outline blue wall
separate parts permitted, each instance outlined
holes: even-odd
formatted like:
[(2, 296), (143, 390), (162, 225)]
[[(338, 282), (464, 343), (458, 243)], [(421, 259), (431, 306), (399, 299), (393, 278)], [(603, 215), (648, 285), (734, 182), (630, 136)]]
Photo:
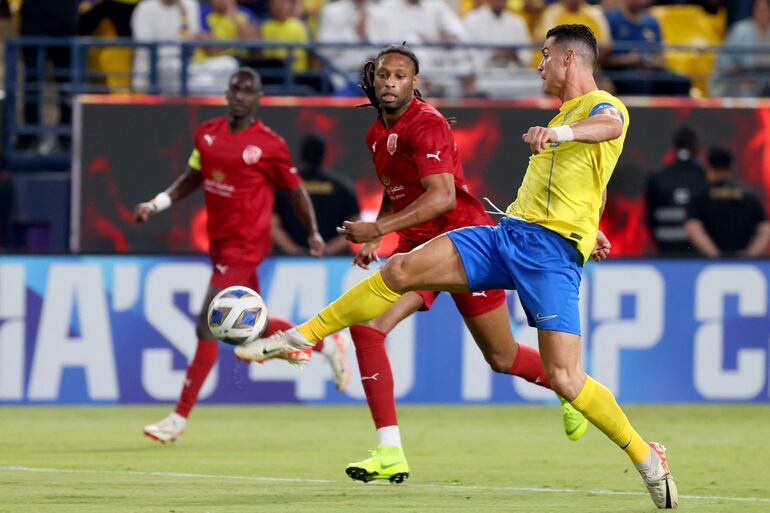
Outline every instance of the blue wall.
[[(210, 263), (203, 257), (30, 257), (0, 256), (0, 403), (150, 403), (176, 400), (182, 383), (186, 362), (195, 348), (194, 319), (206, 291)], [(768, 383), (770, 344), (768, 301), (769, 262), (639, 261), (614, 261), (586, 268), (581, 296), (586, 368), (625, 402), (691, 402), (724, 401), (770, 402)], [(449, 298), (443, 296), (429, 313), (421, 313), (401, 323), (388, 340), (396, 378), (396, 393), (400, 402), (523, 402), (553, 400), (549, 391), (489, 371)], [(203, 389), (204, 401), (220, 403), (267, 402), (349, 402), (363, 398), (357, 372), (346, 395), (335, 391), (329, 369), (319, 356), (301, 373), (280, 361), (248, 366), (235, 360), (230, 347), (222, 345), (220, 363)], [(367, 273), (352, 267), (348, 258), (331, 259), (270, 259), (261, 267), (262, 289), (271, 313), (299, 321), (306, 319)], [(514, 329), (521, 342), (535, 344), (535, 331), (527, 327), (515, 293), (509, 297)], [(350, 362), (355, 369), (355, 359), (351, 349)]]

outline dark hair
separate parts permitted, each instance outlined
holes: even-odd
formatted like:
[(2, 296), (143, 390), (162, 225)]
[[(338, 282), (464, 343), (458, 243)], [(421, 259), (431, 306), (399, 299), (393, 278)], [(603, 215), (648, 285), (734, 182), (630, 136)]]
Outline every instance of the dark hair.
[(552, 37), (557, 44), (576, 42), (581, 44), (592, 53), (592, 64), (595, 65), (598, 59), (598, 51), (596, 38), (593, 32), (588, 26), (580, 24), (562, 24), (554, 27), (549, 30), (546, 35), (546, 39)]
[[(362, 68), (361, 79), (359, 86), (370, 100), (368, 104), (357, 105), (357, 108), (368, 107), (374, 107), (381, 116), (382, 109), (377, 98), (374, 83), (374, 74), (376, 66), (376, 62), (385, 55), (394, 53), (408, 57), (413, 62), (415, 70), (415, 75), (419, 75), (419, 61), (416, 55), (405, 43), (391, 45), (381, 50), (374, 59), (367, 60)], [(418, 89), (414, 89), (414, 95), (419, 101), (426, 102)], [(456, 118), (452, 116), (448, 117), (444, 117), (450, 125), (456, 124)]]
[[(377, 110), (378, 114), (382, 114), (382, 109), (377, 98), (374, 83), (374, 74), (377, 61), (385, 55), (394, 53), (408, 57), (413, 62), (415, 70), (415, 75), (419, 74), (419, 61), (414, 52), (403, 43), (399, 45), (391, 45), (381, 50), (374, 59), (367, 60), (362, 69), (361, 79), (359, 86), (364, 92), (368, 98), (370, 103), (357, 106), (359, 107), (367, 107), (371, 106)], [(414, 94), (420, 101), (424, 100), (419, 90), (415, 89)]]
[(708, 163), (713, 169), (720, 170), (729, 170), (732, 164), (733, 156), (730, 151), (722, 147), (714, 146), (709, 150), (708, 157)]
[(321, 135), (315, 134), (307, 134), (302, 140), (300, 146), (300, 157), (303, 162), (311, 166), (316, 167), (321, 165), (325, 156), (325, 140)]
[(238, 75), (249, 75), (253, 80), (255, 88), (258, 92), (261, 92), (262, 86), (261, 78), (257, 71), (250, 67), (242, 66), (230, 75), (228, 82)]
[(675, 133), (673, 142), (676, 149), (686, 149), (692, 152), (696, 150), (698, 145), (698, 137), (696, 132), (690, 127), (686, 125), (682, 125)]

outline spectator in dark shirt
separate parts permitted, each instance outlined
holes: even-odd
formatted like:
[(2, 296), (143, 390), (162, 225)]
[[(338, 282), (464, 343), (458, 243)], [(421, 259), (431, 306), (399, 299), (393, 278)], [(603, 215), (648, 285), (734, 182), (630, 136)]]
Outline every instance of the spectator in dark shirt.
[(683, 126), (676, 131), (674, 138), (674, 162), (648, 177), (646, 192), (646, 202), (647, 224), (660, 256), (691, 256), (697, 254), (690, 244), (684, 225), (691, 200), (706, 187), (705, 171), (696, 158), (698, 151), (698, 136), (689, 126)]
[(696, 196), (692, 202), (686, 225), (687, 233), (693, 245), (703, 255), (714, 258), (722, 256), (757, 257), (766, 254), (770, 237), (770, 222), (758, 197), (737, 181), (731, 173), (732, 154), (723, 148), (713, 148), (709, 153), (707, 169), (708, 189)]
[[(618, 95), (649, 95), (690, 96), (690, 80), (685, 77), (666, 71), (662, 50), (662, 36), (659, 23), (646, 9), (651, 0), (621, 0), (618, 9), (609, 11), (606, 15), (613, 41), (613, 45), (617, 46), (605, 60), (605, 69), (617, 72), (612, 78)], [(643, 49), (631, 49), (621, 47), (630, 43), (638, 43)]]
[(13, 192), (10, 180), (0, 170), (0, 252), (2, 252), (3, 248), (9, 246), (11, 217), (13, 209)]
[(94, 4), (90, 9), (82, 10), (79, 20), (79, 34), (86, 36), (93, 35), (96, 31), (99, 25), (106, 20), (113, 25), (116, 37), (124, 37), (128, 38), (132, 37), (131, 18), (134, 9), (139, 1), (115, 0), (103, 0)]
[[(312, 134), (305, 137), (301, 142), (300, 157), (301, 165), (300, 172), (315, 209), (319, 231), (326, 243), (326, 255), (345, 254), (348, 250), (348, 243), (345, 238), (337, 234), (336, 229), (346, 220), (355, 221), (359, 219), (360, 209), (355, 193), (347, 181), (331, 172), (323, 169), (323, 163), (325, 155), (325, 141), (321, 136)], [(281, 191), (276, 191), (275, 215), (273, 217), (273, 241), (282, 253), (293, 255), (308, 255), (307, 234), (303, 225), (294, 213), (288, 195)]]
[[(58, 83), (59, 124), (69, 125), (71, 121), (71, 95), (66, 86), (69, 79), (70, 64), (70, 50), (65, 38), (76, 36), (78, 32), (78, 2), (74, 0), (25, 0), (20, 7), (20, 37), (36, 37), (61, 38), (61, 44), (49, 46), (40, 54), (35, 46), (26, 46), (21, 49), (24, 65), (24, 83), (23, 118), (24, 124), (36, 126), (41, 124), (43, 97), (40, 91), (40, 83), (50, 81), (46, 68), (46, 62), (51, 62), (53, 69), (50, 76)], [(23, 150), (37, 150), (47, 152), (43, 147), (37, 148), (40, 142), (35, 135), (24, 134), (18, 137), (17, 146)], [(59, 143), (64, 148), (68, 148), (70, 144), (69, 135), (59, 135)]]

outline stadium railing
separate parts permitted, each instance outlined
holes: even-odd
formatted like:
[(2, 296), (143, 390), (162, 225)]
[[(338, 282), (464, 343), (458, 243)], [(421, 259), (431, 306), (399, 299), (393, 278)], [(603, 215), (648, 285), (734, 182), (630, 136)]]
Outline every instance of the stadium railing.
[[(71, 129), (69, 122), (61, 122), (52, 111), (52, 106), (70, 102), (73, 96), (81, 94), (137, 93), (144, 94), (169, 94), (185, 96), (202, 93), (191, 90), (188, 72), (197, 48), (233, 49), (252, 54), (271, 49), (284, 49), (288, 55), (284, 61), (273, 61), (267, 67), (264, 60), (246, 60), (245, 64), (256, 65), (265, 83), (265, 93), (271, 95), (296, 96), (339, 94), (341, 89), (349, 95), (357, 92), (358, 70), (341, 70), (334, 65), (334, 52), (369, 49), (373, 54), (382, 44), (362, 45), (341, 43), (329, 44), (292, 44), (257, 41), (172, 41), (140, 42), (128, 39), (78, 38), (13, 38), (6, 41), (4, 125), (1, 134), (7, 169), (18, 170), (64, 170), (69, 168), (71, 159), (69, 148), (51, 142), (67, 137)], [(664, 51), (667, 57), (677, 54), (714, 59), (718, 52), (735, 53), (756, 53), (769, 51), (761, 48), (731, 48), (715, 46), (670, 46), (616, 43), (613, 49), (638, 51), (644, 55)], [(179, 63), (178, 88), (170, 91), (163, 87), (159, 80), (158, 58), (162, 48), (178, 47)], [(433, 44), (413, 46), (418, 53), (430, 48), (458, 53), (476, 50), (509, 49), (529, 49), (539, 54), (540, 45)], [(611, 80), (662, 81), (681, 80), (681, 76), (665, 71), (621, 71), (603, 70), (602, 74)], [(106, 49), (124, 49), (129, 51), (128, 66), (121, 70), (103, 70), (94, 66), (94, 53)], [(143, 50), (149, 55), (146, 86), (139, 91), (132, 83), (131, 52)], [(70, 64), (67, 68), (49, 70), (45, 55), (53, 49), (66, 49)], [(305, 50), (313, 65), (307, 72), (298, 73), (291, 68), (294, 49)], [(472, 58), (466, 53), (464, 58), (456, 59), (457, 68), (434, 73), (434, 81), (438, 82), (458, 75), (458, 69), (467, 69)], [(770, 91), (770, 71), (742, 72), (735, 74), (738, 79), (748, 78), (763, 85), (764, 92)], [(21, 150), (15, 142), (21, 137), (51, 143)], [(37, 123), (24, 122), (20, 115), (25, 103), (36, 112)], [(22, 57), (26, 51), (28, 61), (35, 61), (34, 69), (24, 70)], [(707, 84), (709, 76), (688, 76), (695, 83)], [(202, 92), (217, 95), (223, 94), (221, 89)]]

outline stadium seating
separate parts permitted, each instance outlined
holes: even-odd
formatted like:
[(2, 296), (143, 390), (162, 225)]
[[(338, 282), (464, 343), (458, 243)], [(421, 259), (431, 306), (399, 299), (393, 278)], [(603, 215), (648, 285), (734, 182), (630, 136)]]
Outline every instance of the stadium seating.
[(665, 52), (666, 63), (669, 70), (691, 77), (695, 96), (707, 96), (707, 81), (716, 60), (716, 53), (706, 50), (711, 47), (720, 45), (724, 37), (726, 22), (726, 14), (723, 9), (717, 15), (711, 15), (705, 12), (700, 6), (692, 5), (655, 6), (649, 10), (660, 24), (664, 42), (669, 45), (689, 45), (704, 48), (704, 51), (693, 50), (689, 51), (671, 50)]

